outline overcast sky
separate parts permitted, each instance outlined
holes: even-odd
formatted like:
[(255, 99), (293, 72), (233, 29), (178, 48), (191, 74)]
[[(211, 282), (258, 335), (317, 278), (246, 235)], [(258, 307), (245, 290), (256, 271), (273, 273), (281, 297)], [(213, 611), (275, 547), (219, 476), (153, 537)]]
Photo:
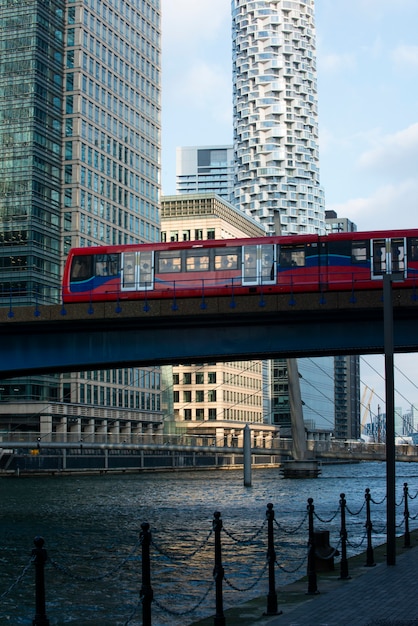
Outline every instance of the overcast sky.
[[(359, 230), (418, 227), (418, 0), (316, 0), (317, 53), (321, 183), (325, 191), (326, 207), (355, 222)], [(231, 0), (162, 0), (163, 97), (162, 136), (162, 194), (175, 194), (175, 150), (177, 146), (232, 144)], [(407, 410), (409, 402), (418, 404), (418, 356), (395, 356), (395, 380), (397, 392), (395, 403)], [(384, 412), (383, 357), (365, 358), (362, 369), (362, 379), (376, 390), (373, 406), (377, 410), (377, 398)], [(366, 363), (371, 362), (381, 376), (375, 373)]]

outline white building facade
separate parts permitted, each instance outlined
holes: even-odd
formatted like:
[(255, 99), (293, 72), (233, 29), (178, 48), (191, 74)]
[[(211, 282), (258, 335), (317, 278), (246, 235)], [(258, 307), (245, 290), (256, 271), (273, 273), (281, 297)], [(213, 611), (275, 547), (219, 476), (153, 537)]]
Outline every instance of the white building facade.
[(324, 194), (319, 181), (317, 88), (315, 46), (314, 0), (232, 0), (234, 144), (236, 173), (234, 202), (240, 209), (260, 218), (265, 223), (268, 234), (287, 234), (324, 232)]

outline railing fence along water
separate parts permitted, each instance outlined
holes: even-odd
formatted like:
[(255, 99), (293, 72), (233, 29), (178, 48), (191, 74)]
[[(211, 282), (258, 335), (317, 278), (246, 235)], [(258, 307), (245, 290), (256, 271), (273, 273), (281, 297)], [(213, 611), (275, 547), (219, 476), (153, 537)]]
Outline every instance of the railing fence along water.
[[(335, 513), (328, 519), (322, 519), (315, 510), (313, 498), (308, 498), (307, 511), (295, 528), (286, 528), (277, 520), (272, 503), (268, 503), (265, 518), (257, 529), (249, 536), (240, 537), (226, 528), (219, 511), (215, 511), (211, 527), (206, 537), (189, 551), (175, 551), (175, 546), (163, 547), (153, 539), (149, 522), (142, 522), (138, 541), (127, 555), (123, 557), (111, 568), (89, 576), (82, 574), (75, 563), (68, 565), (48, 556), (42, 536), (35, 537), (31, 558), (0, 598), (5, 600), (28, 577), (30, 568), (34, 566), (35, 615), (32, 621), (33, 626), (48, 626), (59, 623), (59, 609), (54, 601), (54, 612), (58, 614), (51, 623), (47, 615), (47, 597), (54, 596), (54, 589), (45, 589), (45, 568), (50, 564), (57, 573), (70, 580), (85, 584), (96, 583), (123, 571), (128, 564), (141, 562), (141, 575), (138, 570), (138, 600), (131, 600), (131, 605), (126, 607), (127, 616), (123, 626), (140, 623), (144, 626), (152, 626), (152, 605), (161, 614), (181, 618), (190, 615), (203, 605), (215, 588), (215, 601), (214, 626), (226, 626), (224, 610), (224, 583), (234, 592), (245, 593), (256, 588), (262, 597), (265, 586), (261, 584), (267, 570), (268, 578), (265, 615), (280, 615), (276, 584), (276, 573), (287, 572), (298, 573), (307, 563), (307, 594), (318, 594), (318, 572), (334, 569), (334, 558), (341, 555), (339, 580), (350, 580), (347, 553), (348, 546), (357, 555), (366, 539), (367, 543), (365, 567), (375, 566), (372, 539), (373, 532), (372, 513), (372, 503), (376, 508), (385, 502), (386, 496), (381, 501), (375, 501), (367, 487), (364, 501), (358, 511), (352, 511), (347, 504), (346, 495), (342, 493)], [(163, 594), (154, 591), (152, 583), (152, 564), (157, 558), (162, 558), (179, 567), (190, 563), (194, 556), (201, 558), (204, 549), (212, 549), (213, 563), (212, 577), (207, 571), (207, 582), (205, 592), (185, 610), (180, 610), (164, 601)], [(251, 583), (244, 587), (232, 581), (232, 576), (236, 579), (243, 578), (242, 571), (237, 571), (237, 546), (247, 547), (256, 545), (260, 550), (259, 573), (251, 575)], [(409, 511), (409, 501), (417, 498), (418, 492), (412, 497), (405, 481), (401, 500), (395, 507), (404, 506), (397, 528), (399, 537), (403, 534), (405, 548), (410, 547), (410, 521), (418, 519), (418, 512), (413, 517)], [(292, 541), (300, 547), (300, 558), (292, 564), (292, 569), (288, 569), (288, 558), (279, 556), (284, 536), (299, 538)], [(328, 544), (329, 530), (315, 530), (315, 520), (330, 526), (340, 514), (339, 539), (335, 548)], [(363, 535), (358, 543), (350, 542), (350, 533), (355, 534), (346, 521), (350, 518), (358, 518), (366, 508)], [(176, 589), (169, 597), (171, 602), (181, 594), (188, 595), (183, 588), (181, 593)], [(261, 550), (267, 547), (265, 560), (261, 558)], [(243, 571), (249, 567), (244, 553)], [(175, 577), (169, 581), (175, 585)], [(213, 536), (213, 546), (209, 545)], [(206, 559), (208, 566), (211, 559)]]

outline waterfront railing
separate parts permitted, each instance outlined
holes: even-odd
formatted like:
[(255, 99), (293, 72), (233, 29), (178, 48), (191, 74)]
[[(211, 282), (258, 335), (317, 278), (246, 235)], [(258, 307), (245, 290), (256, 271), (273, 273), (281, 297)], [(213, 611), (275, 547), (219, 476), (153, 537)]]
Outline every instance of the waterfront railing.
[[(59, 602), (49, 600), (57, 595), (54, 585), (93, 585), (95, 589), (107, 579), (123, 575), (124, 570), (136, 566), (139, 600), (132, 599), (126, 606), (125, 626), (133, 625), (140, 617), (143, 626), (151, 626), (154, 612), (170, 617), (172, 623), (186, 624), (185, 620), (193, 614), (214, 614), (214, 626), (224, 626), (226, 622), (224, 607), (226, 592), (229, 604), (243, 603), (235, 594), (266, 596), (264, 614), (276, 615), (282, 612), (278, 584), (285, 573), (294, 579), (306, 575), (306, 593), (313, 595), (319, 593), (321, 573), (334, 570), (335, 562), (339, 560), (339, 580), (350, 580), (348, 553), (365, 555), (364, 565), (369, 568), (376, 565), (373, 542), (384, 542), (385, 526), (378, 512), (386, 500), (386, 496), (376, 501), (368, 487), (362, 501), (356, 510), (343, 492), (331, 515), (326, 518), (316, 510), (314, 500), (310, 497), (297, 523), (290, 526), (279, 519), (272, 503), (268, 503), (264, 518), (244, 529), (230, 527), (219, 511), (215, 511), (213, 518), (201, 539), (197, 539), (192, 529), (179, 536), (177, 541), (164, 545), (164, 530), (158, 528), (158, 519), (153, 529), (148, 521), (142, 523), (137, 544), (110, 567), (98, 566), (89, 574), (85, 574), (89, 563), (88, 550), (71, 562), (62, 559), (61, 555), (46, 550), (44, 538), (36, 536), (31, 556), (0, 596), (3, 604), (0, 613), (0, 618), (10, 620), (7, 610), (7, 603), (14, 604), (13, 597), (17, 587), (25, 583), (33, 566), (34, 573), (35, 607), (34, 626), (49, 626), (48, 613), (55, 613), (59, 622)], [(418, 517), (410, 513), (410, 507), (418, 494), (411, 495), (405, 481), (401, 499), (396, 505), (398, 521), (397, 528), (398, 536), (403, 538), (403, 548), (411, 547), (410, 526)], [(186, 566), (189, 576), (197, 578), (194, 560), (203, 565), (204, 571), (198, 575), (204, 587), (190, 592), (186, 591), (187, 578), (176, 573)], [(46, 586), (46, 570), (54, 570), (54, 576)], [(158, 587), (164, 579), (165, 593)], [(166, 567), (171, 571), (168, 577), (163, 574)]]

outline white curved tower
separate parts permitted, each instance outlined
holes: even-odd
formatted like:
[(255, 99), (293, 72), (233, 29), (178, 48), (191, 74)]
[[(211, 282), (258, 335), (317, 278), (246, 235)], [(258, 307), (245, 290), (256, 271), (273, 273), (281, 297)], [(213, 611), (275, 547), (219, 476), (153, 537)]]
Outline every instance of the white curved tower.
[(260, 218), (266, 227), (268, 234), (290, 234), (324, 232), (324, 194), (319, 181), (317, 89), (315, 47), (314, 0), (232, 0), (234, 146), (236, 163), (235, 204), (242, 210)]

